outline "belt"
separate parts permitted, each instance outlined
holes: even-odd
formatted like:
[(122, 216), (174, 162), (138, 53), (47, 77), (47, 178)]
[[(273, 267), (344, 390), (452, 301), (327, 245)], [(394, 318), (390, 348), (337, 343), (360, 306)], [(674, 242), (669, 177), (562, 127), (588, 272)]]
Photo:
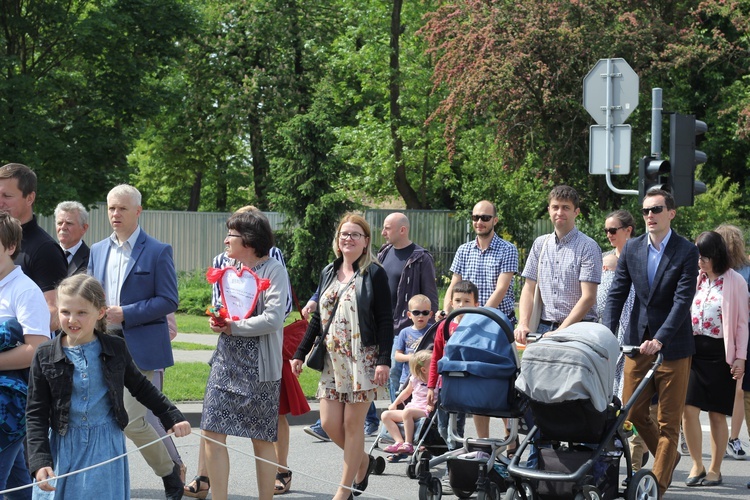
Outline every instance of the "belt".
[[(561, 322), (555, 322), (544, 320), (542, 320), (538, 323), (541, 325), (548, 326), (552, 329), (557, 329), (561, 324)], [(591, 319), (584, 319), (580, 321), (583, 322), (595, 322), (595, 320)]]

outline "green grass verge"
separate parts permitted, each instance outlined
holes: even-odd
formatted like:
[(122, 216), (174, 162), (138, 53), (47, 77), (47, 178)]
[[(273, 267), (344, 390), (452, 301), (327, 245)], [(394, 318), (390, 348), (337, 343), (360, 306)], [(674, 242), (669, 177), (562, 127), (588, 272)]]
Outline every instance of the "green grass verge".
[(209, 320), (208, 316), (202, 316), (180, 313), (176, 313), (176, 319), (178, 332), (187, 333), (195, 333), (217, 335), (209, 329)]
[[(204, 396), (206, 383), (210, 368), (206, 363), (196, 362), (179, 362), (167, 369), (164, 384), (164, 393), (172, 402), (193, 401), (202, 401)], [(314, 398), (317, 388), (320, 373), (310, 369), (305, 369), (299, 378), (303, 392), (308, 399)]]
[(210, 345), (195, 343), (187, 342), (173, 341), (171, 344), (173, 349), (178, 350), (184, 350), (193, 351), (206, 350), (211, 351), (215, 349), (215, 345)]

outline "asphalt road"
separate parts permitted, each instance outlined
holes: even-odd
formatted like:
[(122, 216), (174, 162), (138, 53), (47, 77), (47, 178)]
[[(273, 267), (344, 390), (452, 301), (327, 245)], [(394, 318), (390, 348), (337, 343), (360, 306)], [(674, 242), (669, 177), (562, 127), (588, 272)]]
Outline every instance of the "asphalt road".
[[(293, 425), (291, 429), (291, 449), (289, 463), (293, 471), (292, 489), (282, 498), (318, 500), (331, 499), (340, 477), (342, 453), (334, 444), (315, 440), (303, 432), (303, 425)], [(749, 499), (750, 493), (745, 484), (750, 478), (750, 461), (736, 461), (727, 457), (722, 468), (724, 482), (723, 486), (707, 488), (700, 487), (689, 488), (683, 485), (690, 468), (689, 457), (683, 457), (675, 473), (673, 484), (665, 497), (669, 499), (702, 499), (711, 498), (734, 499)], [(254, 461), (251, 457), (252, 447), (249, 440), (229, 437), (228, 443), (233, 449), (229, 451), (231, 464), (229, 494), (230, 499), (250, 499), (257, 498)], [(373, 498), (410, 500), (418, 498), (419, 483), (407, 477), (405, 463), (387, 464), (384, 474), (371, 477), (368, 489), (359, 499)], [(164, 498), (161, 482), (149, 469), (140, 455), (136, 453), (130, 457), (131, 481), (131, 495), (133, 499), (155, 499)], [(178, 448), (188, 466), (188, 479), (194, 475), (197, 464), (197, 448), (199, 439), (195, 434), (177, 440)], [(704, 418), (704, 450), (708, 450), (707, 419)], [(433, 471), (435, 476), (441, 476), (445, 470), (443, 464)], [(501, 430), (500, 423), (493, 423), (493, 435)], [(367, 438), (367, 449), (372, 445), (374, 438)], [(375, 450), (374, 456), (386, 456), (379, 450)], [(467, 420), (467, 432), (474, 431)], [(706, 464), (710, 458), (704, 453)], [(743, 431), (743, 439), (748, 438)]]

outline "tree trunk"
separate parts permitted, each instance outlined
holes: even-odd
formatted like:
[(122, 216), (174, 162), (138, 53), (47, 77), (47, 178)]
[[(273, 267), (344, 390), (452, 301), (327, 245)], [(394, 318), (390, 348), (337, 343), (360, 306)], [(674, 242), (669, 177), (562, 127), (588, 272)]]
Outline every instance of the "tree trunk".
[(267, 179), (269, 168), (269, 163), (263, 145), (263, 132), (259, 115), (255, 109), (249, 113), (248, 119), (251, 151), (252, 157), (254, 188), (255, 197), (254, 204), (261, 209), (267, 209)]
[(216, 193), (216, 205), (217, 211), (223, 212), (227, 212), (228, 199), (227, 175), (227, 161), (219, 158), (217, 162), (218, 167)]
[(407, 209), (419, 209), (423, 207), (414, 189), (410, 186), (406, 174), (406, 169), (403, 159), (403, 141), (399, 133), (401, 118), (401, 112), (399, 100), (400, 96), (400, 70), (399, 55), (400, 51), (401, 15), (403, 0), (394, 0), (393, 5), (390, 30), (390, 76), (389, 80), (390, 102), (390, 131), (392, 140), (395, 168), (394, 179), (395, 185), (399, 193), (405, 201)]
[(202, 171), (197, 171), (199, 172), (195, 172), (195, 176), (194, 181), (191, 187), (189, 203), (188, 206), (187, 211), (197, 211), (199, 207), (203, 173)]

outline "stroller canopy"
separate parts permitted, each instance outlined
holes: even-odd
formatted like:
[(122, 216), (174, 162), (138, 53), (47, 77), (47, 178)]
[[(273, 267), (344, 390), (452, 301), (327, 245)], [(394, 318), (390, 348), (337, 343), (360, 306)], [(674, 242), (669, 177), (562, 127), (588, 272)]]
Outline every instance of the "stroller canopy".
[(607, 328), (601, 324), (589, 322), (580, 322), (545, 337), (527, 346), (522, 358), (520, 376), (516, 382), (516, 388), (534, 401), (542, 403), (557, 403), (581, 399), (590, 399), (592, 404), (597, 411), (604, 411), (612, 399), (616, 364), (619, 353), (619, 346), (616, 336)]

